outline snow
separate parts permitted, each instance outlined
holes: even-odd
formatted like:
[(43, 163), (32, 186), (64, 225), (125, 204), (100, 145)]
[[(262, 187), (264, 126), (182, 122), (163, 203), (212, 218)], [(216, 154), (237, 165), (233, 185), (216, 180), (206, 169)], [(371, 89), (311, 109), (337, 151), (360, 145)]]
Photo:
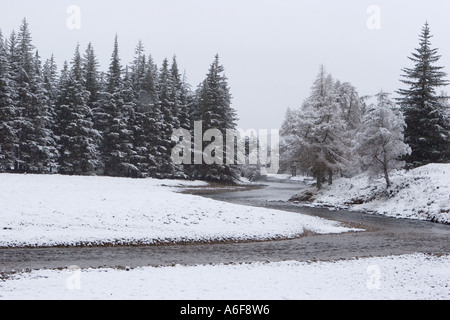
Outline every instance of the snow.
[(318, 233), (338, 233), (358, 230), (346, 228), (336, 222), (294, 213), (224, 203), (197, 196), (178, 193), (182, 186), (205, 186), (203, 182), (195, 182), (166, 180), (68, 176), (54, 175), (22, 175), (0, 174), (0, 247), (93, 245), (116, 244), (149, 244), (183, 242), (234, 241), (239, 240), (265, 240), (277, 238), (289, 238), (299, 236), (306, 230)]
[(337, 179), (331, 186), (325, 185), (321, 191), (315, 193), (312, 205), (321, 205), (350, 208), (352, 210), (373, 212), (379, 214), (400, 218), (405, 218), (434, 221), (444, 223), (450, 223), (450, 164), (431, 164), (408, 171), (402, 170), (391, 173), (392, 186), (386, 190), (386, 184), (383, 178), (371, 180), (366, 173), (350, 179), (344, 178)]
[(104, 299), (115, 300), (129, 299), (176, 300), (278, 300), (336, 299), (369, 300), (375, 299), (401, 300), (446, 300), (450, 299), (450, 256), (434, 256), (419, 254), (329, 262), (304, 262), (288, 261), (284, 262), (216, 265), (181, 266), (155, 268), (149, 267), (122, 270), (112, 269), (92, 269), (80, 270), (73, 267), (62, 270), (42, 270), (26, 273), (16, 274), (0, 282), (0, 299), (5, 300), (27, 299), (50, 300)]

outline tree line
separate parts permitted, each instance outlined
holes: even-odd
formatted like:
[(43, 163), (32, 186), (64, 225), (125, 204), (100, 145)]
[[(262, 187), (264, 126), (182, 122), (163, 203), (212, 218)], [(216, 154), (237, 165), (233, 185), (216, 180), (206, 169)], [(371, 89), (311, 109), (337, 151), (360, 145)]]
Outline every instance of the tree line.
[(373, 97), (361, 97), (352, 83), (337, 81), (322, 67), (312, 87), (310, 95), (298, 110), (288, 109), (281, 129), (282, 141), (282, 162), (285, 168), (293, 165), (314, 176), (319, 190), (325, 180), (330, 184), (336, 174), (350, 176), (366, 171), (373, 176), (383, 175), (389, 188), (390, 185), (389, 172), (393, 169), (412, 168), (432, 163), (445, 163), (450, 161), (449, 106), (449, 97), (438, 89), (450, 84), (445, 78), (447, 74), (436, 64), (439, 60), (438, 50), (431, 47), (431, 35), (428, 23), (426, 23), (419, 37), (419, 46), (409, 58), (415, 65), (411, 68), (404, 68), (401, 81), (408, 87), (397, 90), (398, 98), (392, 99), (388, 93), (381, 91)]
[(125, 177), (232, 179), (236, 173), (227, 166), (190, 166), (174, 165), (171, 160), (171, 151), (175, 144), (172, 138), (172, 131), (180, 128), (191, 130), (193, 121), (202, 120), (204, 129), (215, 128), (220, 130), (235, 129), (237, 117), (231, 105), (231, 95), (224, 69), (217, 54), (204, 80), (194, 91), (188, 83), (185, 75), (181, 75), (175, 55), (171, 61), (164, 59), (161, 66), (157, 66), (151, 55), (146, 55), (143, 43), (138, 42), (133, 61), (127, 66), (122, 65), (119, 53), (118, 36), (115, 37), (110, 63), (107, 72), (100, 71), (93, 45), (89, 44), (83, 54), (78, 44), (70, 62), (65, 62), (60, 71), (53, 56), (43, 62), (33, 43), (29, 26), (25, 18), (18, 32), (13, 31), (6, 40), (0, 31), (0, 172), (57, 173), (71, 175), (101, 175)]

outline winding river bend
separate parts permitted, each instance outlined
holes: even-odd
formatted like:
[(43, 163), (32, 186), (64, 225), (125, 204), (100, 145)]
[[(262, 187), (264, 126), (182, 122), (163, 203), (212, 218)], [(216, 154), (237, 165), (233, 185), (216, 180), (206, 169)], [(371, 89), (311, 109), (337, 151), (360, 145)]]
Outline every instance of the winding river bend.
[(450, 254), (450, 226), (421, 221), (398, 219), (343, 210), (332, 211), (322, 208), (315, 208), (287, 202), (291, 196), (307, 186), (301, 182), (266, 181), (262, 187), (234, 190), (210, 189), (189, 190), (189, 192), (218, 200), (251, 206), (262, 207), (308, 214), (342, 222), (347, 225), (365, 229), (365, 232), (324, 235), (308, 235), (299, 239), (259, 242), (208, 244), (131, 247), (56, 248), (29, 248), (0, 249), (0, 272), (10, 272), (30, 269), (57, 268), (64, 268), (71, 265), (76, 265), (82, 268), (113, 267), (165, 266), (177, 264), (188, 265), (219, 263), (234, 263), (260, 261), (273, 261), (294, 260), (301, 261), (320, 260), (324, 261), (362, 257), (396, 255), (413, 253)]

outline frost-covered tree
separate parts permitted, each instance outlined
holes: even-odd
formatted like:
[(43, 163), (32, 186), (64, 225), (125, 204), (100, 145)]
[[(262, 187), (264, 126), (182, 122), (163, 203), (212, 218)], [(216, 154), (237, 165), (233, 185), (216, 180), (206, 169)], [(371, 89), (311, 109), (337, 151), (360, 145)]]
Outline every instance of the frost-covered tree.
[(432, 36), (427, 22), (421, 31), (419, 47), (412, 54), (409, 58), (415, 65), (411, 68), (403, 68), (404, 73), (402, 82), (409, 88), (398, 90), (400, 97), (398, 101), (405, 116), (406, 126), (405, 135), (406, 141), (410, 146), (412, 150), (411, 156), (406, 157), (407, 162), (413, 166), (419, 166), (434, 162), (448, 162), (450, 159), (450, 139), (448, 123), (445, 120), (445, 108), (440, 102), (440, 98), (436, 91), (438, 88), (450, 84), (445, 78), (447, 74), (441, 70), (444, 68), (436, 65), (440, 58), (438, 54), (438, 50), (431, 47), (431, 41)]
[(361, 156), (362, 165), (373, 176), (381, 173), (384, 177), (388, 188), (391, 184), (389, 176), (389, 172), (394, 169), (401, 169), (404, 165), (404, 161), (401, 160), (402, 157), (411, 153), (410, 147), (404, 143), (404, 130), (406, 126), (402, 113), (392, 100), (390, 100), (387, 93), (381, 92), (376, 95), (378, 103), (370, 105), (368, 111), (363, 120), (362, 130), (357, 134), (357, 144), (356, 149)]
[(350, 151), (350, 147), (346, 133), (347, 125), (342, 116), (341, 110), (342, 106), (339, 102), (335, 81), (325, 70), (323, 65), (312, 87), (311, 94), (304, 102), (300, 110), (288, 110), (287, 114), (280, 133), (283, 137), (285, 150), (284, 155), (289, 157), (290, 161), (299, 163), (304, 172), (310, 171), (316, 179), (318, 189), (322, 188), (322, 181), (327, 177), (330, 184), (334, 173), (342, 171), (346, 167)]

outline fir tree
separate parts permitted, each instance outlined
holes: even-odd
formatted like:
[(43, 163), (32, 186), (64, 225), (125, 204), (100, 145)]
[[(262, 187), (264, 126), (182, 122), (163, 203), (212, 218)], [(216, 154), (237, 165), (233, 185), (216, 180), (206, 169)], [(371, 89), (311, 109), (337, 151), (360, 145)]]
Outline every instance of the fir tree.
[(95, 54), (94, 49), (90, 42), (87, 47), (86, 51), (83, 57), (82, 62), (83, 84), (85, 88), (89, 93), (89, 107), (94, 108), (96, 103), (98, 99), (98, 94), (101, 88), (101, 84), (100, 84), (98, 67), (99, 65)]
[[(196, 104), (194, 112), (194, 121), (202, 120), (202, 125), (203, 133), (210, 129), (216, 129), (220, 131), (222, 137), (226, 137), (226, 129), (235, 130), (237, 121), (236, 112), (231, 105), (231, 96), (230, 91), (226, 77), (224, 73), (225, 69), (220, 63), (218, 54), (211, 65), (206, 78), (197, 90), (196, 97)], [(214, 164), (197, 164), (190, 167), (190, 175), (196, 178), (217, 181), (234, 181), (240, 174), (237, 168), (233, 165), (224, 164), (227, 152), (225, 143), (222, 147), (224, 154), (218, 154), (214, 147), (208, 155), (215, 159)], [(204, 142), (202, 151), (208, 148), (209, 142)]]
[(15, 84), (12, 79), (11, 70), (7, 53), (6, 43), (4, 43), (2, 34), (0, 29), (0, 171), (13, 170), (16, 160), (15, 150), (18, 148), (18, 139), (16, 127), (14, 122), (16, 115), (15, 99), (16, 100)]
[(158, 164), (158, 172), (164, 177), (173, 177), (175, 174), (175, 167), (171, 159), (171, 151), (175, 144), (173, 143), (171, 139), (173, 131), (178, 128), (179, 123), (178, 121), (176, 108), (172, 93), (173, 86), (172, 85), (172, 77), (169, 66), (168, 60), (164, 59), (159, 73), (158, 90), (158, 100), (157, 109), (160, 114), (160, 118), (157, 124), (159, 132), (158, 143), (155, 157)]
[(133, 133), (133, 154), (130, 160), (142, 176), (151, 176), (155, 177), (159, 176), (159, 166), (161, 162), (161, 153), (157, 147), (163, 143), (162, 124), (163, 124), (159, 108), (157, 87), (159, 76), (157, 66), (154, 64), (151, 56), (147, 59), (144, 52), (144, 46), (140, 40), (135, 50), (135, 56), (131, 66), (131, 72), (127, 81), (128, 94), (127, 95), (134, 106), (133, 116), (130, 120), (130, 128)]
[(35, 54), (30, 32), (27, 21), (24, 19), (19, 31), (16, 43), (11, 42), (10, 52), (13, 69), (14, 79), (17, 84), (18, 94), (16, 122), (20, 143), (16, 151), (16, 159), (15, 170), (23, 172), (47, 172), (53, 169), (58, 156), (56, 149), (56, 145), (50, 128), (51, 124), (51, 116), (48, 95), (41, 72), (41, 68), (39, 56)]
[(404, 68), (403, 82), (409, 88), (397, 90), (400, 95), (399, 101), (401, 108), (404, 114), (407, 127), (405, 131), (405, 137), (412, 150), (412, 154), (406, 158), (407, 162), (413, 166), (419, 166), (434, 162), (448, 162), (450, 159), (449, 127), (445, 120), (445, 109), (440, 102), (440, 98), (435, 89), (450, 84), (445, 78), (447, 74), (441, 70), (444, 68), (436, 65), (440, 58), (438, 54), (438, 49), (431, 48), (431, 41), (432, 36), (427, 22), (421, 31), (419, 47), (412, 54), (409, 58), (414, 64), (414, 68)]
[(140, 40), (137, 46), (136, 46), (134, 59), (131, 65), (131, 77), (130, 81), (134, 89), (138, 94), (142, 89), (143, 84), (146, 73), (146, 67), (147, 63), (143, 44)]
[(90, 175), (95, 174), (99, 166), (99, 159), (98, 144), (100, 140), (100, 133), (93, 128), (92, 115), (92, 111), (88, 104), (90, 94), (84, 86), (84, 80), (82, 68), (82, 61), (78, 45), (73, 59), (71, 69), (69, 73), (65, 64), (65, 71), (61, 79), (61, 94), (58, 101), (58, 129), (60, 154), (59, 165), (59, 172), (63, 174), (80, 175)]
[(122, 77), (122, 68), (119, 57), (118, 38), (116, 34), (114, 44), (114, 48), (108, 73), (106, 76), (106, 90), (100, 93), (96, 118), (96, 128), (102, 133), (103, 139), (101, 147), (102, 157), (104, 164), (104, 174), (111, 176), (135, 176), (137, 175), (132, 164), (130, 164), (130, 157), (133, 153), (131, 145), (132, 141), (132, 133), (129, 129), (128, 121), (129, 119), (124, 108), (123, 91), (124, 85)]
[(160, 165), (164, 154), (159, 146), (163, 145), (165, 137), (163, 129), (165, 125), (162, 114), (158, 97), (159, 77), (159, 71), (151, 56), (149, 56), (145, 68), (145, 74), (139, 94), (138, 99), (138, 118), (140, 131), (135, 136), (136, 147), (141, 160), (140, 170), (150, 176), (155, 177), (160, 177)]
[(46, 91), (47, 89), (52, 106), (53, 106), (57, 98), (58, 76), (58, 69), (55, 60), (54, 55), (52, 54), (50, 59), (46, 60), (43, 66), (43, 70), (42, 72)]

